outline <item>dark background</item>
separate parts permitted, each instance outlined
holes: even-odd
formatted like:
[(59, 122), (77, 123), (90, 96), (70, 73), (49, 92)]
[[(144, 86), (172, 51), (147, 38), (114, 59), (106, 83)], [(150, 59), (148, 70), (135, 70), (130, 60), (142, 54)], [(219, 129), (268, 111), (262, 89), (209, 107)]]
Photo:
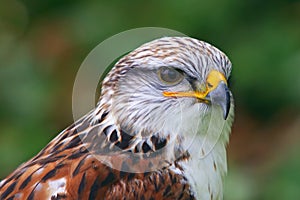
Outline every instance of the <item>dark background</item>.
[(237, 0), (183, 1), (179, 0), (151, 1), (109, 1), (111, 2), (69, 0), (61, 1), (56, 0), (34, 1), (0, 0), (0, 179), (4, 177), (21, 163), (33, 156), (64, 128), (73, 122), (71, 105), (72, 99), (72, 89), (76, 73), (87, 54), (98, 44), (107, 38), (122, 31), (133, 28), (149, 26), (165, 27), (179, 31), (193, 37), (207, 41), (226, 52), (233, 64), (232, 88), (236, 102), (236, 116), (228, 152), (229, 173), (226, 179), (225, 198), (234, 200), (269, 199), (300, 199), (300, 52), (300, 2), (295, 0), (257, 0), (245, 1)]

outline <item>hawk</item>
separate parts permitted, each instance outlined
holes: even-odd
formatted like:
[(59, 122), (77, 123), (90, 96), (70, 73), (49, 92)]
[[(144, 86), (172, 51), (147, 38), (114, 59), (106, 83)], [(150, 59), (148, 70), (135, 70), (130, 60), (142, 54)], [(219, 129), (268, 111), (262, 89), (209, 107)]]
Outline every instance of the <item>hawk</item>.
[(231, 62), (224, 53), (208, 43), (188, 37), (164, 37), (144, 44), (123, 57), (114, 66), (104, 79), (101, 86), (101, 94), (98, 102), (94, 109), (63, 131), (33, 158), (20, 166), (5, 179), (0, 182), (0, 199), (26, 199), (31, 200), (49, 199), (53, 200), (64, 199), (195, 199), (223, 199), (223, 178), (227, 171), (226, 154), (226, 146), (228, 142), (234, 115), (232, 94), (229, 89), (228, 81), (231, 71)]

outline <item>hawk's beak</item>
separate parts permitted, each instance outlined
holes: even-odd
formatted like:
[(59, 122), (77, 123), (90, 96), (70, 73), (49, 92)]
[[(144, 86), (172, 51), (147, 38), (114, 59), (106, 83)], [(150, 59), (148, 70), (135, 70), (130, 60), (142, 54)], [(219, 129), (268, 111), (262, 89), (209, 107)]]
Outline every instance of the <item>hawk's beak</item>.
[(196, 91), (180, 92), (171, 92), (167, 91), (163, 92), (164, 96), (175, 97), (193, 97), (197, 98), (200, 102), (209, 103), (218, 105), (222, 108), (223, 112), (223, 116), (226, 121), (230, 108), (230, 92), (227, 85), (227, 81), (224, 75), (218, 71), (214, 70), (212, 70), (208, 75), (206, 83), (206, 90), (203, 92)]
[(227, 86), (227, 84), (222, 81), (221, 81), (216, 88), (207, 94), (206, 99), (207, 99), (213, 104), (219, 105), (222, 108), (223, 112), (223, 117), (226, 121), (230, 108), (230, 92)]

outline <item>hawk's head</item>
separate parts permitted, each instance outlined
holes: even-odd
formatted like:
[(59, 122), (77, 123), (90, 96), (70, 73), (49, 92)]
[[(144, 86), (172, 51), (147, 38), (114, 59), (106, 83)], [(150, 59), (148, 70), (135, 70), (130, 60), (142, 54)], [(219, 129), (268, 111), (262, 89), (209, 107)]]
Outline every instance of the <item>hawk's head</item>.
[[(227, 80), (230, 75), (231, 69), (231, 63), (225, 54), (216, 48), (205, 42), (186, 37), (165, 37), (145, 44), (130, 53), (118, 61), (114, 67), (104, 80), (102, 88), (102, 94), (99, 105), (101, 107), (107, 107), (119, 129), (123, 130), (132, 136), (139, 137), (141, 141), (146, 141), (153, 151), (155, 148), (151, 141), (151, 136), (156, 135), (162, 138), (183, 138), (187, 135), (204, 134), (207, 129), (208, 124), (208, 120), (226, 120), (231, 125), (233, 112), (230, 108), (232, 103), (231, 93), (228, 88)], [(211, 118), (211, 112), (214, 108), (217, 110), (219, 119)]]

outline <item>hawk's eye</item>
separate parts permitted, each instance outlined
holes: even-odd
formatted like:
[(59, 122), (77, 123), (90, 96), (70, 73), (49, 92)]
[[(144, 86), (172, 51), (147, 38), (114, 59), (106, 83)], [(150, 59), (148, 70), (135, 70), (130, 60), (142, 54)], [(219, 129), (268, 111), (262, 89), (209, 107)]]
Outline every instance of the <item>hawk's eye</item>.
[(174, 85), (180, 82), (183, 78), (183, 74), (177, 70), (173, 68), (169, 67), (161, 67), (158, 71), (158, 75), (160, 79), (163, 83)]

